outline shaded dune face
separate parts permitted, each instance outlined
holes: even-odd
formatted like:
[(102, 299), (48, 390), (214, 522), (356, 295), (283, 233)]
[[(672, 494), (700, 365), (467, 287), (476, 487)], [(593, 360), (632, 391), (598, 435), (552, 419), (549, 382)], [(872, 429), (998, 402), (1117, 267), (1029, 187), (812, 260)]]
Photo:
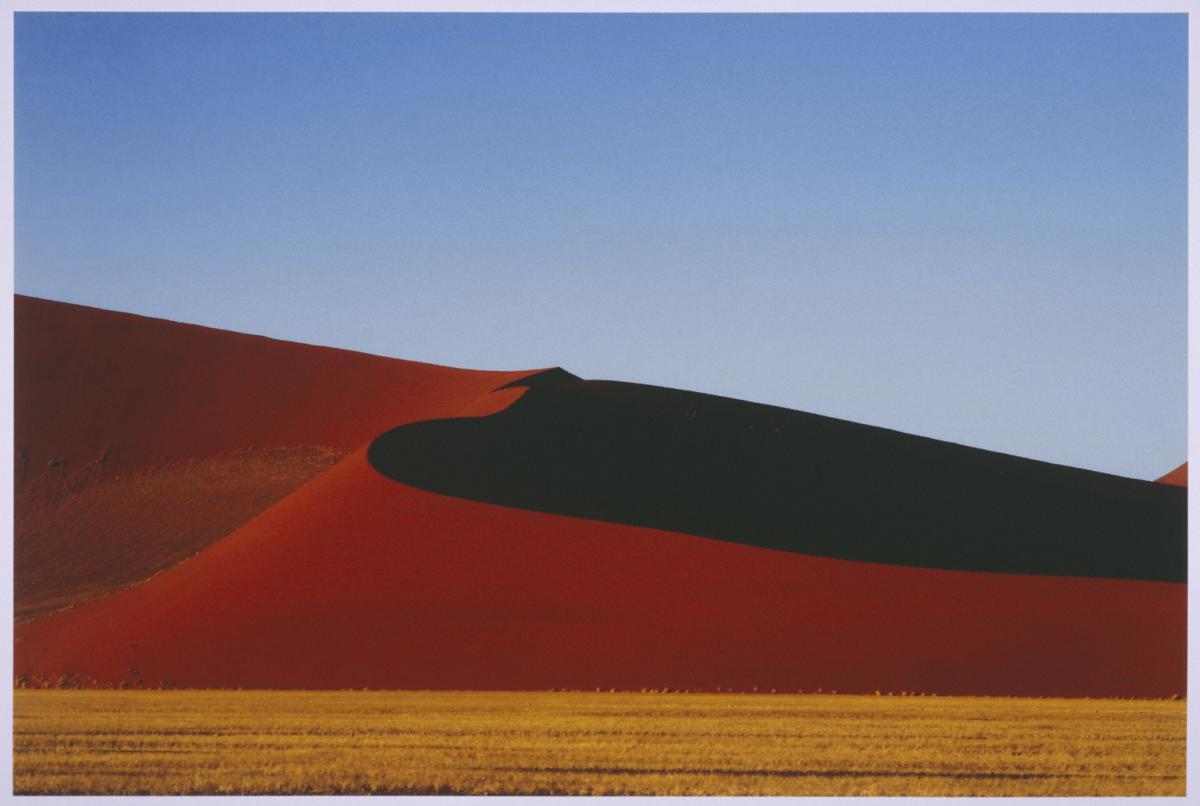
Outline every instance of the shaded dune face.
[(460, 418), (412, 423), (382, 435), (371, 444), (367, 458), (378, 471), (397, 481), (426, 490), (500, 505), (646, 527), (825, 557), (945, 569), (1183, 582), (1186, 578), (1186, 489), (1024, 459), (805, 413), (690, 392), (617, 382), (583, 381), (565, 373), (539, 378), (524, 396), (504, 411), (486, 418)]
[[(39, 505), (17, 504), (18, 522), (14, 544), (14, 616), (19, 623), (108, 594), (142, 580), (196, 554), (335, 464), (343, 454), (332, 449), (282, 448), (238, 452), (208, 458), (176, 462), (83, 484)], [(153, 514), (147, 507), (164, 507)]]

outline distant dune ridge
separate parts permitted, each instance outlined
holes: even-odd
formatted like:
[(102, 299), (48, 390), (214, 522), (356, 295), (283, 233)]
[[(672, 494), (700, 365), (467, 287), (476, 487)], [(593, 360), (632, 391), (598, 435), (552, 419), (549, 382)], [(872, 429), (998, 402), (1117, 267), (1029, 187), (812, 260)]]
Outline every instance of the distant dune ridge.
[[(705, 688), (1093, 696), (1166, 696), (1183, 693), (1186, 674), (1186, 465), (1153, 484), (1017, 459), (781, 409), (671, 390), (580, 380), (564, 371), (480, 372), (388, 359), (20, 297), (16, 301), (16, 612), (15, 672), (21, 684), (301, 688)], [(898, 476), (845, 477), (854, 457), (888, 461)], [(744, 473), (722, 469), (722, 457), (735, 457)]]
[(1188, 483), (1188, 466), (1186, 462), (1157, 480), (1162, 483), (1183, 487), (1187, 487)]

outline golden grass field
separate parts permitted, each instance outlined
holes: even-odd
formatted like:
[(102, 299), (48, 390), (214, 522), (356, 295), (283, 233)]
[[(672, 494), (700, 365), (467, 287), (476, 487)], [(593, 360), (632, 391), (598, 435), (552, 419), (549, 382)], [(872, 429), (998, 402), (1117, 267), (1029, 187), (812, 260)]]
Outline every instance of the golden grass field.
[(1157, 701), (739, 694), (404, 692), (104, 691), (16, 690), (14, 694), (14, 789), (16, 793), (125, 794), (366, 794), (973, 795), (1183, 795), (1185, 790), (1185, 702)]

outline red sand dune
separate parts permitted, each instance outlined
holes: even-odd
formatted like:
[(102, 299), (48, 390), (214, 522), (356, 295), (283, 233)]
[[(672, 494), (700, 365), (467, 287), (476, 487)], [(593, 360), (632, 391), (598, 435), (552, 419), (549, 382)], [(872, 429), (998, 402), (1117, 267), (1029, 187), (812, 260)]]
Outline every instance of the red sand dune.
[(462, 370), (281, 341), (21, 296), (15, 297), (15, 611), (21, 620), (110, 593), (181, 561), (230, 532), (398, 420), (436, 417), (524, 374)]
[[(413, 396), (404, 380), (387, 374), (385, 359), (354, 358), (377, 374), (357, 382), (392, 384), (392, 408), (382, 395), (348, 413), (302, 357), (291, 359), (291, 373), (313, 385), (317, 402), (305, 412), (331, 420), (318, 428), (359, 445), (344, 460), (193, 558), (130, 589), (16, 628), (15, 674), (32, 679), (79, 675), (86, 684), (327, 688), (749, 688), (923, 691), (972, 694), (1164, 696), (1184, 691), (1186, 671), (1186, 586), (1172, 583), (943, 571), (824, 559), (648, 529), (493, 506), (414, 490), (379, 475), (364, 459), (369, 438), (410, 418), (486, 414), (510, 404), (523, 390), (511, 388), (481, 399), (479, 376), (423, 367), (421, 405), (403, 403)], [(257, 422), (273, 431), (269, 445), (301, 437), (305, 418), (281, 412), (282, 424)], [(242, 440), (263, 440), (250, 416), (232, 427)], [(319, 351), (327, 371), (353, 376)], [(213, 397), (222, 398), (220, 372), (212, 372)], [(250, 374), (235, 374), (234, 390), (250, 384)], [(196, 362), (203, 365), (203, 340), (197, 335)], [(149, 379), (139, 386), (141, 395), (154, 392)], [(125, 376), (140, 377), (132, 359)], [(205, 443), (176, 439), (199, 451)]]
[(1186, 462), (1175, 469), (1156, 480), (1159, 482), (1184, 487), (1188, 487), (1188, 477), (1187, 464)]

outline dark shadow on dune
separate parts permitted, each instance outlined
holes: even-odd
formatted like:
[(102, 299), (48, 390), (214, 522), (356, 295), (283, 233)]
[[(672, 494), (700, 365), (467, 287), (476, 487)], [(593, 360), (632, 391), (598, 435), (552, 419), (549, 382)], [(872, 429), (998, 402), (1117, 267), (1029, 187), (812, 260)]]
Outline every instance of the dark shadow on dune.
[(618, 382), (581, 380), (559, 369), (519, 382), (530, 389), (508, 409), (487, 417), (438, 420), (410, 424), (379, 436), (369, 448), (368, 460), (383, 475), (416, 488), (499, 505), (647, 527), (820, 556), (945, 569), (1137, 579), (1182, 582), (1186, 580), (1186, 489), (1045, 463), (790, 410), (690, 392)]

